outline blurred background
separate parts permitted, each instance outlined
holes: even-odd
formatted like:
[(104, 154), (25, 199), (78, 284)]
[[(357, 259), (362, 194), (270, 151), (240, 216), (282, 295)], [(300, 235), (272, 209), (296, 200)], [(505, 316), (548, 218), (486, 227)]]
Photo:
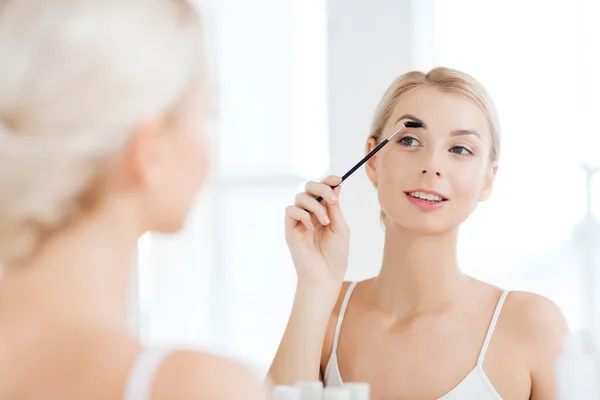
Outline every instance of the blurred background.
[[(460, 262), (465, 272), (505, 288), (533, 291), (549, 297), (563, 309), (571, 329), (594, 328), (591, 321), (600, 320), (600, 300), (593, 293), (600, 285), (600, 228), (600, 176), (582, 166), (600, 167), (600, 45), (600, 3), (596, 0), (545, 1), (419, 0), (198, 0), (204, 14), (213, 80), (213, 108), (209, 128), (215, 154), (210, 185), (201, 196), (185, 231), (175, 237), (149, 233), (140, 239), (138, 257), (133, 266), (132, 327), (146, 343), (186, 345), (213, 349), (249, 362), (261, 372), (266, 372), (285, 327), (295, 289), (295, 273), (283, 238), (283, 211), (306, 180), (317, 180), (328, 174), (342, 174), (362, 157), (372, 115), (383, 92), (395, 77), (411, 69), (427, 70), (440, 65), (461, 69), (477, 78), (488, 88), (498, 107), (503, 131), (503, 147), (495, 193), (463, 226), (460, 244)], [(376, 195), (362, 170), (345, 183), (341, 203), (353, 233), (348, 280), (368, 278), (378, 273), (383, 240)]]

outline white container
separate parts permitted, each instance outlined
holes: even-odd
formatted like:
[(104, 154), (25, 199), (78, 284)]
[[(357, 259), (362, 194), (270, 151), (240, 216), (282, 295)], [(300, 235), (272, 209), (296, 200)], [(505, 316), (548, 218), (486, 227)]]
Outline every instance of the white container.
[(350, 390), (344, 387), (326, 387), (323, 392), (323, 400), (351, 400), (351, 394)]
[(301, 389), (297, 387), (291, 386), (279, 385), (281, 386), (275, 386), (273, 390), (273, 400), (302, 400), (302, 394)]
[(323, 392), (323, 383), (320, 381), (316, 381), (312, 382), (299, 382), (294, 386), (300, 389), (302, 393), (301, 398), (303, 400), (322, 400)]
[(600, 393), (598, 383), (598, 372), (596, 368), (596, 361), (591, 350), (587, 345), (588, 344), (586, 334), (582, 332), (577, 334), (567, 334), (563, 340), (563, 352), (558, 358), (555, 365), (557, 400), (596, 400), (600, 398)]
[(370, 386), (368, 383), (358, 382), (349, 382), (345, 383), (343, 387), (347, 388), (351, 393), (351, 400), (370, 400)]

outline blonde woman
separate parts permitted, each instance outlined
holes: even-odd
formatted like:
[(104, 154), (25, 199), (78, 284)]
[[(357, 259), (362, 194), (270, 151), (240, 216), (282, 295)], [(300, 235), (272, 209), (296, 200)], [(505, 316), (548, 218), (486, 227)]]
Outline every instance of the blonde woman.
[(199, 18), (186, 0), (51, 0), (1, 0), (0, 5), (0, 217), (0, 264), (4, 265), (0, 288), (0, 399), (263, 399), (259, 383), (244, 366), (212, 355), (185, 350), (145, 348), (126, 331), (130, 266), (138, 237), (147, 231), (177, 232), (182, 226), (208, 171), (209, 159), (203, 129), (206, 90)]
[[(367, 144), (367, 153), (407, 121), (422, 122), (424, 128), (404, 130), (366, 164), (367, 175), (376, 187), (385, 229), (385, 242), (382, 266), (378, 277), (359, 282), (342, 282), (347, 267), (349, 230), (341, 211), (339, 202), (340, 188), (333, 190), (329, 187), (340, 182), (340, 177), (330, 177), (319, 183), (309, 182), (286, 212), (286, 237), (298, 275), (297, 291), (288, 326), (270, 370), (270, 377), (278, 384), (321, 379), (330, 387), (354, 381), (370, 382), (374, 399), (519, 399), (549, 400), (554, 398), (554, 361), (560, 350), (560, 341), (567, 328), (561, 312), (547, 299), (530, 293), (506, 291), (462, 274), (457, 261), (457, 240), (460, 224), (491, 194), (500, 154), (500, 129), (492, 101), (478, 82), (468, 75), (451, 69), (437, 68), (428, 73), (410, 72), (395, 80), (384, 95), (377, 110)], [(325, 198), (321, 204), (315, 200), (318, 196)]]

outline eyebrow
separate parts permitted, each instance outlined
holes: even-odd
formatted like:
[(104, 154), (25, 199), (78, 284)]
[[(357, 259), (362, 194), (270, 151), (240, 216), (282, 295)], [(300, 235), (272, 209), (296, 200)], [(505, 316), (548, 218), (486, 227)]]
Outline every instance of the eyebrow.
[(481, 135), (476, 131), (471, 129), (458, 129), (460, 130), (455, 130), (450, 133), (450, 136), (453, 137), (458, 136), (473, 135), (481, 139)]
[(420, 123), (423, 125), (422, 128), (425, 129), (427, 128), (426, 124), (419, 118), (411, 114), (404, 114), (398, 118), (395, 123), (395, 125), (399, 123), (400, 121), (404, 119), (408, 119), (412, 121)]
[[(452, 137), (460, 136), (471, 135), (475, 136), (481, 139), (481, 135), (475, 130), (471, 129), (459, 129), (451, 132), (450, 135)], [(427, 125), (419, 118), (411, 114), (404, 114), (397, 119), (395, 124), (398, 124), (401, 120), (406, 119), (416, 122), (420, 122), (423, 126), (422, 129), (427, 129)]]

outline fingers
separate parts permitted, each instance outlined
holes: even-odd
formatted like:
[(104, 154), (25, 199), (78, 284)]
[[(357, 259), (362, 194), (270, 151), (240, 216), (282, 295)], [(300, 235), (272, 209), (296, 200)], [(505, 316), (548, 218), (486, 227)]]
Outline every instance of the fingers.
[(300, 193), (296, 195), (295, 204), (298, 208), (302, 209), (316, 216), (319, 221), (322, 225), (326, 225), (330, 223), (327, 211), (324, 205), (320, 203), (311, 195), (307, 193)]
[(322, 182), (323, 183), (330, 186), (331, 187), (340, 185), (342, 182), (342, 178), (338, 176), (332, 175), (323, 179)]
[[(327, 203), (326, 207), (327, 209), (328, 215), (331, 221), (330, 228), (334, 231), (338, 233), (343, 233), (348, 230), (347, 225), (345, 221), (339, 201), (334, 201), (336, 202)], [(332, 190), (337, 199), (338, 199), (341, 191), (341, 185)]]
[(314, 230), (314, 226), (311, 220), (310, 212), (295, 206), (288, 206), (286, 209), (286, 229), (291, 229), (295, 227), (298, 223), (302, 223), (306, 228), (308, 230)]
[[(296, 195), (295, 204), (286, 208), (286, 228), (290, 229), (295, 227), (298, 223), (302, 223), (308, 230), (314, 230), (314, 224), (318, 222), (323, 225), (330, 225), (332, 230), (340, 232), (344, 230), (346, 226), (339, 203), (338, 199), (341, 189), (340, 185), (341, 181), (341, 177), (330, 176), (319, 182), (308, 182), (305, 186), (305, 191)], [(322, 197), (322, 201), (318, 200)]]
[(337, 197), (334, 192), (333, 187), (338, 186), (341, 182), (341, 178), (334, 176), (330, 176), (319, 182), (308, 182), (305, 187), (305, 192), (312, 195), (318, 199), (318, 201), (324, 200), (328, 203), (332, 203), (337, 202)]

